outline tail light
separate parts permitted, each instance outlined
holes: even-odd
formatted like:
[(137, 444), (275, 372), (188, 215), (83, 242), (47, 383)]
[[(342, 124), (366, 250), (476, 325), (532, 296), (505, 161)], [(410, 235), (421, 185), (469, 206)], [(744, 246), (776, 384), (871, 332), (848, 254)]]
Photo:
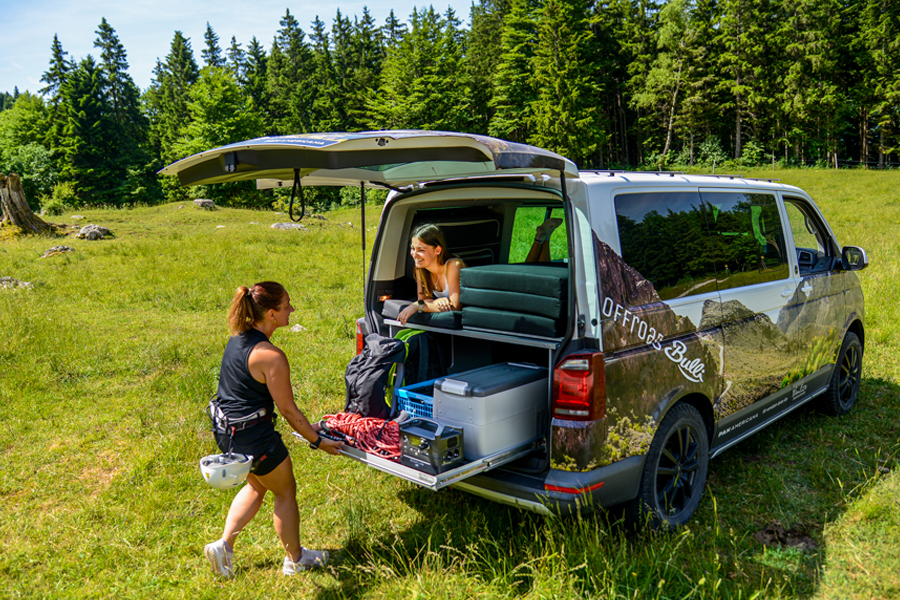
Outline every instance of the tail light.
[(364, 348), (365, 342), (365, 335), (363, 329), (364, 317), (356, 320), (356, 353), (357, 355), (361, 354)]
[(605, 418), (605, 387), (604, 360), (602, 352), (569, 355), (554, 369), (553, 380), (552, 410), (554, 418), (578, 421), (590, 421)]

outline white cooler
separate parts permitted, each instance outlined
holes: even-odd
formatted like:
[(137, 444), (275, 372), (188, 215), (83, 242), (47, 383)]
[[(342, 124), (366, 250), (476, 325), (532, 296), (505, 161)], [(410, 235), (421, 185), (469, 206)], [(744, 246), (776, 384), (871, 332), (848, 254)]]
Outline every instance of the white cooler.
[(453, 375), (436, 380), (434, 384), (433, 411), (434, 421), (463, 429), (464, 455), (467, 460), (479, 459), (518, 444), (526, 442), (540, 435), (538, 429), (539, 411), (548, 409), (548, 370), (542, 367), (513, 363), (502, 363)]

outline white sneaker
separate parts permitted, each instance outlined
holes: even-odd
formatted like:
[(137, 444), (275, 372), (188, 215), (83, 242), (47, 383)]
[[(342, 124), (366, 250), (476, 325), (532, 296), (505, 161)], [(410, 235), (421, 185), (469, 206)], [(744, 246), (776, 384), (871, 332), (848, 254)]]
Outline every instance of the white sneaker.
[(234, 578), (233, 565), (233, 551), (227, 547), (224, 540), (219, 540), (205, 546), (205, 554), (210, 563), (215, 574), (227, 578)]
[(326, 551), (319, 551), (302, 548), (300, 561), (294, 562), (290, 556), (285, 556), (283, 566), (283, 575), (293, 575), (297, 572), (325, 566), (329, 558), (329, 553)]

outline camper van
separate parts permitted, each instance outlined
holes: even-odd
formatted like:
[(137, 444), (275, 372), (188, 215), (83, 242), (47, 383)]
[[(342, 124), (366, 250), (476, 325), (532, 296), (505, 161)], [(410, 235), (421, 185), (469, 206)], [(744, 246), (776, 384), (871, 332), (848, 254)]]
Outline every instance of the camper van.
[[(267, 137), (228, 145), (175, 162), (162, 171), (188, 185), (255, 179), (260, 188), (291, 187), (298, 199), (304, 187), (324, 185), (390, 189), (373, 243), (365, 290), (365, 317), (358, 322), (359, 345), (371, 333), (391, 338), (408, 329), (424, 331), (446, 355), (447, 371), (429, 380), (393, 387), (392, 400), (414, 417), (400, 462), (345, 446), (346, 456), (434, 491), (448, 486), (498, 502), (546, 514), (623, 504), (630, 519), (665, 529), (688, 521), (702, 498), (710, 459), (809, 402), (835, 416), (851, 411), (858, 397), (865, 340), (864, 300), (857, 272), (867, 266), (866, 252), (857, 246), (841, 246), (813, 199), (801, 189), (771, 181), (663, 172), (579, 171), (570, 160), (543, 149), (472, 134), (426, 131), (380, 131)], [(466, 263), (460, 274), (460, 311), (415, 314), (401, 325), (397, 311), (417, 296), (410, 233), (422, 223), (439, 224), (451, 253)], [(550, 239), (550, 253), (539, 262), (525, 261), (537, 227), (549, 218), (562, 221)]]

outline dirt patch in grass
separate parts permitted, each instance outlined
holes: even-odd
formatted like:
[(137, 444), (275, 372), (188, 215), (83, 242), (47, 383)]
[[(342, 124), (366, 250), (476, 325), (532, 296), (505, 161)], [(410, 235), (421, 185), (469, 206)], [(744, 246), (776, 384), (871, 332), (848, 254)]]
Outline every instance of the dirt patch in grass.
[(792, 548), (804, 552), (813, 551), (818, 547), (818, 543), (802, 529), (786, 529), (780, 524), (776, 522), (768, 525), (753, 535), (754, 539), (766, 546), (772, 546), (786, 548)]

